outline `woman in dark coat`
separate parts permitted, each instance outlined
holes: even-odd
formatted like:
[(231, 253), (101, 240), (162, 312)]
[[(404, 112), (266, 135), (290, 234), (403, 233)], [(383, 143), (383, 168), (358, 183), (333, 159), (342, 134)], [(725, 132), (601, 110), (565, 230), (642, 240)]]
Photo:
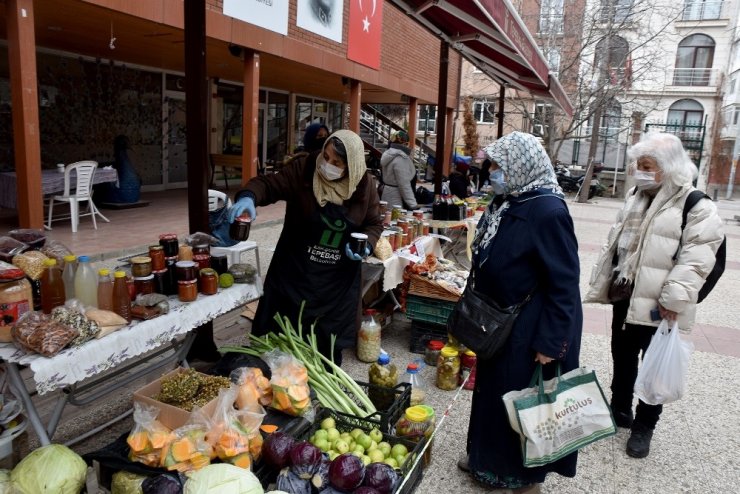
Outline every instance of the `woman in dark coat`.
[[(359, 136), (348, 130), (339, 130), (328, 138), (321, 153), (315, 153), (284, 168), (280, 173), (253, 178), (238, 195), (230, 214), (232, 220), (246, 211), (252, 219), (256, 217), (255, 205), (262, 206), (283, 200), (287, 202), (284, 226), (265, 280), (264, 289), (253, 323), (252, 332), (257, 335), (280, 331), (273, 317), (278, 313), (297, 325), (301, 304), (305, 301), (302, 322), (305, 333), (315, 321), (319, 351), (331, 359), (330, 340), (332, 335), (337, 337), (333, 359), (341, 365), (341, 349), (354, 345), (360, 316), (361, 301), (360, 282), (361, 259), (371, 252), (382, 231), (378, 194), (374, 184), (366, 172), (363, 144)], [(368, 235), (367, 248), (359, 254), (349, 250), (350, 236), (354, 232)]]
[(476, 288), (505, 307), (520, 303), (532, 292), (532, 297), (518, 316), (509, 339), (499, 354), (491, 360), (478, 361), (476, 385), (473, 396), (468, 438), (468, 459), (460, 462), (461, 469), (469, 468), (474, 478), (499, 492), (518, 492), (537, 493), (548, 471), (571, 477), (575, 475), (577, 452), (542, 467), (524, 468), (520, 440), (510, 425), (502, 398), (503, 393), (528, 387), (538, 362), (542, 363), (546, 379), (554, 377), (556, 370), (555, 360), (559, 361), (563, 373), (578, 367), (582, 325), (582, 312), (579, 288), (579, 261), (573, 223), (548, 157), (536, 137), (514, 131), (485, 149), (492, 162), (491, 180), (496, 196), (479, 223), (473, 247), (473, 266)]

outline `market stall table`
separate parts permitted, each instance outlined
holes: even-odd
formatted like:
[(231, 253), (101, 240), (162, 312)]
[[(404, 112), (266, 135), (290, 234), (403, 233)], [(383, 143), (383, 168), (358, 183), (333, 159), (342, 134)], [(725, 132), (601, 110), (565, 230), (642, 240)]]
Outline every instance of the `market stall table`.
[[(257, 278), (255, 284), (236, 284), (227, 289), (221, 289), (217, 295), (207, 296), (199, 295), (196, 301), (182, 304), (175, 298), (169, 298), (170, 310), (167, 314), (145, 321), (137, 321), (101, 339), (95, 339), (77, 347), (69, 348), (50, 358), (35, 354), (27, 354), (11, 343), (0, 344), (0, 358), (5, 364), (13, 386), (24, 404), (30, 421), (43, 446), (50, 443), (66, 404), (84, 405), (118, 389), (158, 368), (177, 362), (183, 362), (195, 335), (194, 329), (237, 307), (259, 298), (262, 292), (261, 280)], [(32, 372), (36, 392), (41, 395), (55, 391), (60, 393), (48, 423), (44, 425), (20, 374), (20, 365), (28, 366)], [(163, 359), (151, 363), (127, 376), (115, 379), (129, 370), (168, 352), (173, 354)], [(150, 352), (143, 360), (134, 358)], [(106, 371), (112, 371), (103, 376), (95, 377)]]
[[(16, 172), (2, 172), (0, 175), (0, 207), (10, 209), (17, 209), (17, 179)], [(41, 174), (42, 186), (42, 193), (44, 196), (60, 192), (64, 190), (64, 174), (55, 170), (42, 170)], [(93, 177), (93, 184), (109, 182), (115, 182), (118, 180), (117, 171), (111, 167), (106, 167), (102, 168), (98, 167)], [(74, 172), (70, 174), (71, 183), (76, 183), (76, 175)]]

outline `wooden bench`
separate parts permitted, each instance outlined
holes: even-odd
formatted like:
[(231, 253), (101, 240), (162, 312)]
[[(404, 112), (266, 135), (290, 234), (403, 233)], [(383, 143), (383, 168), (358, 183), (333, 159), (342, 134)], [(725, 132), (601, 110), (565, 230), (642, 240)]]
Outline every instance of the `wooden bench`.
[(211, 168), (211, 175), (210, 186), (212, 187), (215, 181), (217, 170), (219, 167), (227, 189), (228, 191), (228, 178), (229, 174), (241, 176), (242, 172), (242, 155), (235, 155), (217, 154), (213, 153), (210, 154)]

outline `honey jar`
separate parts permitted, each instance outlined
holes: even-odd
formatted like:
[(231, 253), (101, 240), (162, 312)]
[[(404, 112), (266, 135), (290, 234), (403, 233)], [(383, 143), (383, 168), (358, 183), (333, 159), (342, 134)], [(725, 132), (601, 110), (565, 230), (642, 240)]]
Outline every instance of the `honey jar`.
[(142, 277), (149, 276), (152, 272), (152, 259), (147, 256), (137, 256), (130, 259), (131, 265), (131, 272), (134, 277)]

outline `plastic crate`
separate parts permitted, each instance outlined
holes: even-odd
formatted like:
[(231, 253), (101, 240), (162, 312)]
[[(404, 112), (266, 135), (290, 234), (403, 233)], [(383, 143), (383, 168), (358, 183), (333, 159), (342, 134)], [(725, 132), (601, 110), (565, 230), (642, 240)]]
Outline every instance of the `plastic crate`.
[[(367, 416), (363, 420), (373, 424), (373, 427), (377, 428), (384, 433), (388, 433), (405, 411), (410, 405), (411, 393), (411, 385), (408, 383), (401, 383), (395, 386), (392, 390), (372, 384), (358, 381), (357, 384), (365, 390), (366, 395), (370, 395), (372, 390), (381, 391), (384, 393), (393, 393), (392, 403), (387, 409), (379, 410), (374, 413)], [(357, 401), (351, 393), (347, 393), (353, 400)], [(350, 415), (334, 412), (351, 417)]]
[[(409, 494), (413, 492), (423, 476), (423, 460), (416, 462), (416, 458), (420, 455), (426, 441), (421, 441), (417, 443), (383, 433), (383, 440), (393, 445), (400, 443), (405, 445), (410, 453), (409, 453), (405, 462), (400, 468), (401, 474), (407, 480), (402, 490), (396, 489), (392, 494)], [(299, 438), (302, 440), (308, 440), (314, 432), (320, 428), (320, 424), (323, 419), (330, 417), (334, 418), (336, 424), (336, 428), (341, 432), (349, 432), (355, 428), (359, 428), (368, 433), (372, 428), (376, 427), (375, 423), (362, 418), (339, 413), (329, 409), (323, 409), (316, 419), (313, 426)]]
[(410, 340), (409, 350), (414, 353), (420, 354), (424, 354), (426, 350), (428, 342), (431, 340), (440, 340), (447, 344), (448, 338), (446, 325), (433, 324), (416, 321), (412, 321), (412, 334)]
[(418, 296), (409, 294), (406, 303), (406, 314), (408, 318), (414, 321), (420, 321), (442, 325), (446, 325), (449, 317), (455, 305), (455, 302)]

